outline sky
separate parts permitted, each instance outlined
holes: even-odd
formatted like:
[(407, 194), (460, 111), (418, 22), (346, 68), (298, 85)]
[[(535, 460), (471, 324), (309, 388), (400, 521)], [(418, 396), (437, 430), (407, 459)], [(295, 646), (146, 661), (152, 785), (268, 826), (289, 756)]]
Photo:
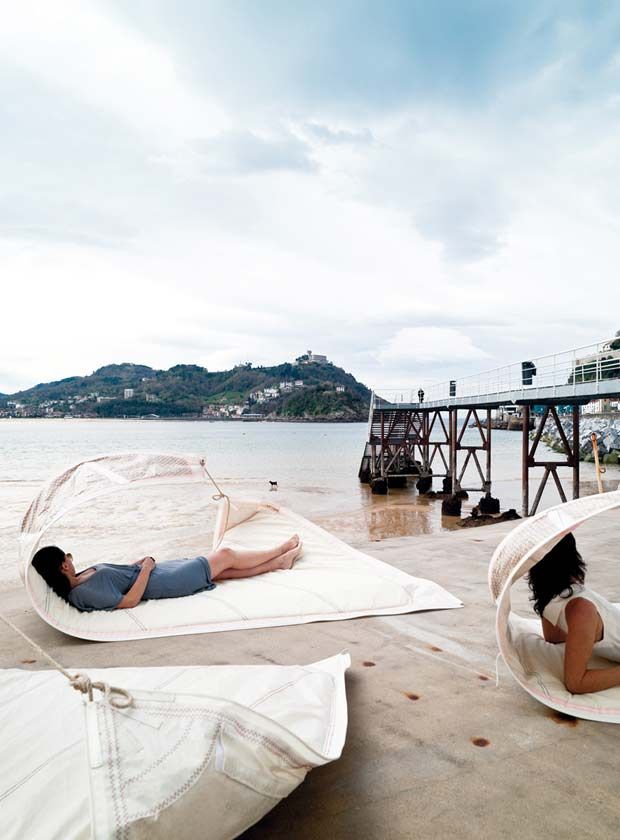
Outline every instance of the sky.
[(188, 362), (219, 371), (245, 361), (267, 365), (289, 361), (309, 349), (325, 355), (371, 387), (417, 387), (607, 338), (620, 329), (618, 272), (620, 249), (620, 3), (595, 1), (385, 0), (131, 0), (22, 0), (3, 5), (0, 33), (0, 392), (10, 393), (43, 381), (86, 374), (107, 363), (133, 362), (161, 368)]

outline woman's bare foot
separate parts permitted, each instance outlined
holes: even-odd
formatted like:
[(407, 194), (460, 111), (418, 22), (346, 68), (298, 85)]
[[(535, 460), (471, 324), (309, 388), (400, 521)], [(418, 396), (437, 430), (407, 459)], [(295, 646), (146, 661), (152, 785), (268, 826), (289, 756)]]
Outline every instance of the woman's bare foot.
[(292, 550), (297, 548), (300, 543), (300, 538), (298, 534), (294, 534), (294, 535), (281, 545), (277, 547), (278, 555), (284, 555)]
[[(300, 555), (302, 546), (301, 541), (299, 541), (293, 548), (276, 558), (274, 562), (277, 569), (290, 570)], [(298, 536), (296, 540), (299, 540)]]

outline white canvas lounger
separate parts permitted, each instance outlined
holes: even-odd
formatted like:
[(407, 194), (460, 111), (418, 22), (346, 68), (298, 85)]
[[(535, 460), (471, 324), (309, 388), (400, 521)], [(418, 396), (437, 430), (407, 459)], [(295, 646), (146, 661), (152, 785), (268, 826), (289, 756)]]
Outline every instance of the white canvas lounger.
[(208, 836), (212, 840), (230, 840), (255, 823), (302, 782), (308, 770), (340, 757), (348, 725), (344, 673), (351, 661), (346, 653), (307, 666), (231, 666), (88, 669), (89, 677), (130, 691), (133, 705), (117, 710), (102, 695), (89, 702), (57, 671), (2, 670), (0, 678), (0, 836), (4, 840), (114, 840), (190, 840)]
[(30, 565), (38, 546), (46, 544), (45, 535), (66, 513), (119, 489), (166, 486), (172, 494), (176, 485), (205, 483), (204, 459), (194, 455), (160, 455), (147, 452), (107, 456), (80, 463), (49, 483), (33, 502), (23, 522), (21, 561), (26, 588), (38, 614), (51, 625), (68, 634), (91, 640), (120, 640), (267, 627), (459, 607), (463, 604), (436, 583), (412, 576), (351, 547), (313, 523), (286, 508), (257, 501), (238, 501), (219, 492), (216, 499), (217, 511), (213, 539), (213, 548), (223, 545), (259, 549), (277, 545), (297, 531), (303, 542), (303, 554), (292, 570), (275, 572), (248, 579), (224, 581), (216, 589), (181, 598), (141, 602), (135, 609), (82, 613), (57, 596)]

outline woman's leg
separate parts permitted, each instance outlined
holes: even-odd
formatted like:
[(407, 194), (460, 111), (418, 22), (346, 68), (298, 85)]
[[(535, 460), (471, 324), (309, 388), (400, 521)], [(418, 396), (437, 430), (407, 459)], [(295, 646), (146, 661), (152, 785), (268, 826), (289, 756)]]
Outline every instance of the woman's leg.
[(291, 551), (296, 552), (299, 544), (299, 535), (294, 535), (288, 541), (272, 549), (261, 551), (237, 550), (226, 548), (219, 549), (208, 557), (213, 579), (221, 578), (222, 573), (229, 570), (242, 571), (247, 571), (253, 568), (258, 567), (282, 556)]
[(227, 569), (213, 576), (213, 580), (217, 581), (252, 577), (280, 569), (291, 569), (298, 553), (298, 549), (295, 548), (273, 559), (249, 568), (242, 568), (238, 569), (232, 568)]

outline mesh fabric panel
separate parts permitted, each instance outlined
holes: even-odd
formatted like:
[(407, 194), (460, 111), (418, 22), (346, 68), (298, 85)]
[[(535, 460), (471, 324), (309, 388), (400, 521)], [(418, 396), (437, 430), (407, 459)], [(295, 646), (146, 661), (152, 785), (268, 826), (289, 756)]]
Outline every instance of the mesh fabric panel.
[[(577, 499), (544, 511), (532, 518), (526, 520), (509, 533), (497, 548), (492, 558), (489, 568), (488, 582), (492, 597), (496, 601), (499, 597), (508, 579), (527, 558), (529, 562), (519, 569), (520, 575), (524, 574), (567, 533), (592, 516), (620, 506), (620, 490), (609, 493)], [(537, 546), (541, 546), (541, 550), (528, 557)]]

